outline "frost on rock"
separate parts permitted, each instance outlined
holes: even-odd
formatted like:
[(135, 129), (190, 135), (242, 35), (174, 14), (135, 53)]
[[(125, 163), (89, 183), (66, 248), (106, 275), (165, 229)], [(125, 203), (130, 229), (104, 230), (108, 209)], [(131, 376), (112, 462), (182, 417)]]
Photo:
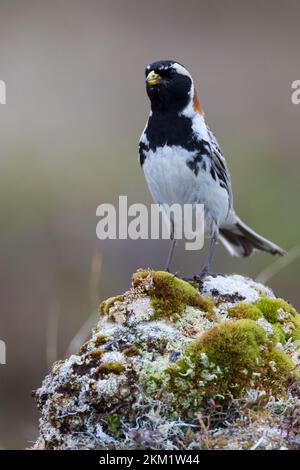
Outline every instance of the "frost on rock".
[(90, 337), (75, 354), (64, 360), (56, 362), (35, 395), (40, 413), (40, 434), (33, 448), (40, 449), (282, 449), (298, 448), (300, 431), (299, 363), (300, 317), (294, 308), (282, 299), (276, 298), (269, 288), (238, 275), (209, 277), (201, 287), (183, 281), (168, 273), (140, 269), (134, 274), (132, 287), (123, 295), (111, 298), (101, 303), (99, 320)]

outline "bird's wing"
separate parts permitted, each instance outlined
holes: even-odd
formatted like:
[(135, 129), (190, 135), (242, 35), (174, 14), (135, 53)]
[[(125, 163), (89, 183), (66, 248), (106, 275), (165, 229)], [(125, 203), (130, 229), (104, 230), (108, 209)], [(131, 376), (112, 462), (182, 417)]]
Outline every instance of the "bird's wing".
[(212, 166), (217, 174), (217, 175), (222, 186), (224, 186), (227, 191), (229, 196), (229, 200), (230, 208), (232, 207), (233, 199), (230, 176), (229, 171), (227, 167), (226, 161), (221, 150), (217, 140), (210, 128), (207, 125), (208, 134), (210, 139)]

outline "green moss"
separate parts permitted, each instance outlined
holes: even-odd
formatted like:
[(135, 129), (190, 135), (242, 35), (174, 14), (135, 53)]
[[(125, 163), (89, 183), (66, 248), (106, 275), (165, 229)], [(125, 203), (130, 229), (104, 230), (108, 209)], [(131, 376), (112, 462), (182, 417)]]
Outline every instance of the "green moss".
[(116, 415), (109, 415), (107, 418), (108, 431), (117, 439), (119, 438), (121, 425), (121, 420), (120, 416)]
[(267, 342), (266, 335), (262, 327), (258, 326), (253, 320), (244, 319), (233, 322), (226, 322), (209, 330), (201, 337), (196, 346), (205, 352), (210, 360), (217, 364), (223, 371), (222, 387), (230, 387), (230, 384), (235, 384), (240, 388), (248, 383), (250, 378), (252, 378), (252, 372), (257, 370), (262, 363), (261, 350), (261, 346)]
[(300, 339), (300, 316), (296, 309), (288, 303), (282, 299), (271, 299), (267, 297), (263, 297), (255, 303), (256, 307), (260, 309), (263, 315), (270, 323), (277, 324), (282, 324), (290, 332), (286, 334), (287, 339), (291, 337), (294, 341)]
[(207, 312), (211, 312), (214, 305), (212, 300), (201, 296), (197, 289), (187, 282), (184, 281), (167, 272), (159, 271), (142, 270), (137, 272), (133, 276), (133, 285), (136, 287), (141, 286), (145, 280), (149, 279), (149, 286), (147, 292), (151, 298), (151, 303), (154, 310), (154, 318), (165, 317), (171, 318), (173, 320), (178, 319), (178, 315), (181, 315), (187, 305), (196, 307)]
[(107, 343), (110, 339), (108, 336), (104, 335), (98, 335), (94, 341), (93, 343), (96, 348)]
[(275, 344), (279, 343), (284, 344), (286, 341), (286, 335), (280, 323), (279, 322), (272, 324), (273, 333), (272, 342)]
[(147, 391), (153, 395), (167, 392), (171, 397), (171, 409), (190, 414), (194, 412), (210, 397), (230, 396), (239, 397), (248, 387), (255, 387), (270, 392), (284, 393), (286, 380), (292, 376), (295, 366), (292, 360), (282, 351), (276, 348), (268, 338), (263, 328), (250, 319), (224, 322), (207, 331), (197, 340), (190, 343), (181, 356), (175, 363), (159, 368), (153, 364), (154, 372), (147, 377)]
[(104, 352), (103, 349), (94, 349), (88, 353), (86, 357), (86, 358), (91, 360), (96, 359), (100, 360), (103, 355)]
[(155, 272), (150, 269), (138, 269), (132, 276), (132, 283), (133, 287), (137, 288), (138, 287), (144, 288), (144, 281), (147, 279), (149, 279), (150, 284), (153, 272)]
[(98, 334), (95, 339), (93, 338), (92, 340), (90, 339), (87, 341), (80, 347), (79, 352), (80, 355), (86, 354), (89, 350), (92, 350), (96, 348), (96, 349), (105, 344), (111, 339), (111, 337), (106, 335), (100, 334)]
[(299, 341), (300, 339), (300, 317), (299, 313), (296, 313), (291, 319), (292, 324), (293, 322), (294, 328), (291, 334), (293, 341)]
[(283, 383), (284, 379), (288, 378), (293, 371), (295, 371), (295, 365), (291, 358), (286, 355), (283, 351), (277, 348), (273, 348), (266, 356), (265, 363), (266, 363), (267, 373), (270, 378), (277, 380), (278, 375)]
[(128, 347), (127, 347), (122, 351), (125, 356), (128, 357), (136, 356), (140, 354), (140, 352), (137, 346), (133, 344)]
[(121, 302), (124, 301), (124, 296), (122, 295), (118, 295), (114, 297), (111, 297), (101, 303), (99, 307), (99, 313), (103, 315), (108, 314), (110, 309), (117, 301)]
[(256, 320), (262, 316), (262, 313), (258, 307), (252, 304), (244, 302), (240, 302), (242, 303), (239, 303), (233, 307), (228, 309), (228, 315), (229, 317), (233, 317), (239, 319), (247, 319)]
[(292, 306), (282, 299), (278, 298), (279, 299), (275, 299), (264, 297), (257, 301), (255, 305), (260, 309), (264, 317), (271, 323), (275, 323), (279, 321), (285, 321), (281, 319), (278, 312), (280, 309), (294, 317), (297, 313), (295, 309)]
[(118, 374), (122, 373), (125, 369), (125, 367), (123, 364), (116, 362), (108, 362), (100, 364), (97, 370), (99, 373), (103, 373), (107, 374), (111, 373)]

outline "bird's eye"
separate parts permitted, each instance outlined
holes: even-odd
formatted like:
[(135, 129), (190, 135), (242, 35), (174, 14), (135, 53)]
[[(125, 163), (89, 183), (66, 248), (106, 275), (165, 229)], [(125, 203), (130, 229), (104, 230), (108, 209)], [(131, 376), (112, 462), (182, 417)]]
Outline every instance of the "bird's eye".
[(174, 77), (176, 75), (176, 71), (173, 69), (172, 68), (169, 72), (170, 77)]

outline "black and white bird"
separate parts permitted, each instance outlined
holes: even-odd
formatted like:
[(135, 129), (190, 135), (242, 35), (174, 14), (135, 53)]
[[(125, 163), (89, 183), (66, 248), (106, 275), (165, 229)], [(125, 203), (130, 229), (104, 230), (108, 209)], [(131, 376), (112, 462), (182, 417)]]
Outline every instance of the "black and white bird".
[[(151, 103), (151, 111), (139, 143), (140, 160), (151, 195), (157, 204), (204, 204), (205, 229), (211, 240), (207, 256), (202, 271), (195, 277), (200, 280), (207, 275), (216, 243), (219, 238), (231, 255), (247, 257), (256, 249), (276, 255), (286, 254), (280, 247), (256, 233), (240, 220), (234, 210), (230, 176), (225, 159), (214, 135), (205, 122), (204, 115), (191, 75), (183, 65), (171, 60), (163, 60), (147, 65), (146, 70), (146, 90)], [(169, 270), (176, 240), (171, 231), (171, 241), (165, 270)]]

